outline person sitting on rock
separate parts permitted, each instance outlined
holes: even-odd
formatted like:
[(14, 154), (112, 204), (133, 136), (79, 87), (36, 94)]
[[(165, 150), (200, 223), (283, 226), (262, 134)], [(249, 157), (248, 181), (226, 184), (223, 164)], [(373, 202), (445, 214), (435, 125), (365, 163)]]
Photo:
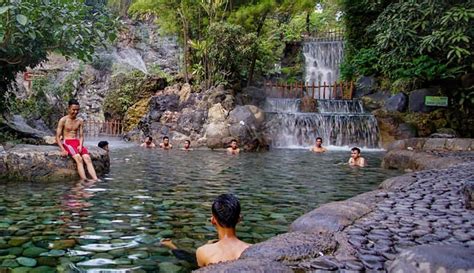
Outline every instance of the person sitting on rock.
[(98, 147), (105, 150), (105, 151), (109, 152), (109, 145), (108, 147), (109, 143), (106, 141), (101, 141), (98, 143)]
[(150, 148), (155, 148), (156, 146), (153, 142), (153, 138), (151, 136), (147, 136), (145, 139), (145, 141), (140, 145), (141, 147)]
[(189, 151), (193, 150), (190, 146), (191, 143), (190, 140), (185, 140), (184, 145), (182, 149), (184, 151)]
[(232, 139), (230, 145), (227, 149), (227, 153), (235, 155), (240, 153), (240, 150), (237, 144), (237, 140), (236, 139)]
[(364, 167), (367, 165), (366, 160), (359, 154), (361, 154), (361, 150), (359, 148), (355, 147), (351, 149), (351, 156), (348, 162), (350, 164), (348, 165), (355, 166)]
[(317, 137), (316, 140), (315, 146), (310, 149), (312, 152), (321, 153), (326, 152), (327, 150), (326, 148), (322, 147), (322, 145), (323, 139), (321, 137)]
[(173, 148), (172, 144), (170, 144), (169, 139), (170, 138), (166, 136), (165, 135), (162, 139), (163, 142), (159, 144), (159, 147), (165, 150), (168, 150)]
[(218, 241), (214, 243), (204, 245), (198, 248), (196, 252), (196, 256), (199, 268), (201, 267), (221, 262), (229, 261), (238, 259), (244, 251), (251, 245), (238, 239), (236, 235), (236, 226), (241, 218), (240, 212), (241, 210), (239, 201), (233, 194), (222, 194), (216, 198), (212, 205), (212, 209), (211, 223), (216, 227), (218, 235)]
[(84, 123), (82, 119), (77, 117), (80, 109), (79, 103), (75, 98), (68, 101), (68, 114), (59, 120), (56, 132), (56, 142), (61, 150), (61, 155), (64, 156), (70, 155), (76, 161), (78, 173), (82, 180), (87, 180), (87, 178), (83, 164), (85, 163), (89, 174), (94, 181), (98, 180), (91, 158), (86, 147), (83, 146), (84, 138)]

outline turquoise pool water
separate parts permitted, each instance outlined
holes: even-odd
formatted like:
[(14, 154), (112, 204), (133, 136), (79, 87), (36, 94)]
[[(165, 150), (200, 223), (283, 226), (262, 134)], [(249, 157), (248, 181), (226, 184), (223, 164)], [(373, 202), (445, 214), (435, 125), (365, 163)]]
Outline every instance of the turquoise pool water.
[(25, 272), (30, 267), (40, 272), (188, 272), (192, 267), (188, 263), (175, 257), (158, 243), (159, 238), (171, 238), (179, 247), (193, 251), (199, 246), (216, 237), (215, 231), (209, 220), (212, 201), (218, 194), (230, 192), (236, 194), (241, 201), (243, 221), (238, 227), (238, 235), (245, 241), (256, 243), (285, 232), (292, 221), (321, 204), (344, 199), (375, 188), (385, 179), (399, 174), (399, 172), (379, 168), (383, 152), (370, 152), (364, 154), (370, 166), (366, 168), (351, 168), (345, 164), (350, 152), (335, 151), (317, 155), (304, 150), (275, 150), (264, 153), (244, 153), (234, 157), (218, 151), (166, 151), (141, 149), (135, 146), (114, 150), (112, 145), (111, 160), (111, 172), (96, 183), (65, 181), (58, 183), (43, 183), (6, 181), (0, 182), (0, 268), (16, 268), (16, 272)]

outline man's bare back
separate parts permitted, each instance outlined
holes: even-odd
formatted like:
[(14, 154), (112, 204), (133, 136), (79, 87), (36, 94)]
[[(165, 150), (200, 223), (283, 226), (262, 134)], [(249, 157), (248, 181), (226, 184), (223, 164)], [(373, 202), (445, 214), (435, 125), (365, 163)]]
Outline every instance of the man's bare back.
[(232, 261), (238, 259), (244, 250), (245, 250), (251, 245), (243, 242), (236, 238), (225, 238), (220, 240), (216, 243), (204, 245), (197, 249), (196, 254), (200, 263), (199, 266), (206, 266), (210, 264), (220, 263), (218, 262)]
[(235, 260), (239, 258), (244, 250), (248, 248), (251, 245), (236, 238), (224, 238), (213, 244), (207, 244), (202, 246), (197, 249), (196, 254), (199, 265), (201, 267), (221, 262)]

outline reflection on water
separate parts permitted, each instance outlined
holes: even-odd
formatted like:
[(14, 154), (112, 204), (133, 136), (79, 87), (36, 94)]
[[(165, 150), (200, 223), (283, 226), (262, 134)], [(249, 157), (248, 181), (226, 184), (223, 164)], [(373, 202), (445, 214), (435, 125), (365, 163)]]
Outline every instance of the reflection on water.
[(33, 264), (65, 271), (110, 272), (125, 272), (126, 267), (131, 272), (155, 272), (159, 270), (191, 270), (191, 265), (172, 256), (167, 249), (159, 246), (159, 238), (170, 237), (181, 248), (192, 250), (215, 237), (215, 230), (209, 221), (211, 203), (216, 196), (222, 193), (233, 192), (240, 198), (244, 220), (238, 227), (238, 235), (245, 241), (256, 243), (287, 230), (288, 225), (299, 216), (323, 203), (344, 199), (375, 188), (382, 180), (399, 173), (378, 168), (382, 152), (373, 152), (364, 154), (371, 167), (362, 169), (349, 167), (345, 164), (349, 156), (348, 152), (329, 152), (325, 154), (316, 154), (301, 150), (278, 150), (266, 153), (255, 153), (230, 156), (222, 152), (200, 151), (186, 152), (178, 151), (146, 150), (134, 146), (111, 150), (111, 172), (100, 181), (95, 183), (70, 181), (59, 183), (22, 183), (21, 187), (14, 181), (0, 183), (0, 256), (12, 255), (2, 262), (0, 267), (19, 267), (16, 257), (26, 257)]

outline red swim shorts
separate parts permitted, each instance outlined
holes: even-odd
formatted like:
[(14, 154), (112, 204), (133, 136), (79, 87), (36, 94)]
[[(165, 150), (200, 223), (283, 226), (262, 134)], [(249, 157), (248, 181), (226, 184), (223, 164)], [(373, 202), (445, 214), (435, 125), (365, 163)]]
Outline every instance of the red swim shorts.
[(78, 151), (78, 146), (79, 148), (80, 143), (79, 139), (65, 139), (63, 145), (69, 155), (73, 156), (77, 154), (83, 155), (85, 154), (89, 154), (87, 148), (83, 147), (81, 152)]

